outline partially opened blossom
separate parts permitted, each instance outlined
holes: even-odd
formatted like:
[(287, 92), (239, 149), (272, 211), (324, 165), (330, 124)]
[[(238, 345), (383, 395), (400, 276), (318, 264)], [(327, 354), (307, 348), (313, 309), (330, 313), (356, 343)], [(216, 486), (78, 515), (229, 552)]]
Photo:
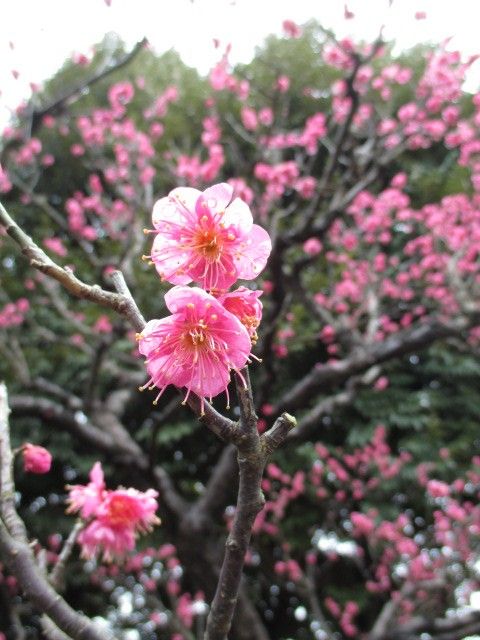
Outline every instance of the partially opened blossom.
[(183, 285), (193, 281), (208, 290), (226, 290), (238, 279), (252, 280), (263, 270), (271, 250), (271, 241), (267, 232), (259, 226), (254, 224), (251, 212), (247, 204), (239, 198), (232, 199), (233, 187), (225, 182), (208, 188), (204, 192), (188, 187), (176, 188), (155, 204), (152, 219), (156, 235), (150, 257), (162, 278), (173, 284)]
[(156, 499), (158, 493), (151, 489), (141, 492), (131, 488), (120, 488), (114, 491), (107, 491), (104, 499), (98, 507), (95, 513), (95, 518), (79, 535), (78, 541), (82, 548), (82, 557), (93, 558), (102, 552), (104, 560), (109, 561), (116, 557), (121, 557), (135, 548), (136, 534), (150, 531), (152, 527), (160, 522), (155, 513), (158, 507)]
[(253, 344), (255, 344), (257, 337), (256, 330), (260, 323), (262, 315), (262, 310), (263, 306), (259, 298), (264, 291), (254, 291), (242, 286), (237, 289), (227, 293), (220, 297), (219, 300), (228, 311), (237, 317), (247, 330)]
[(47, 473), (51, 467), (52, 457), (49, 451), (43, 447), (27, 443), (22, 448), (24, 471), (33, 473), (42, 474)]
[(214, 397), (226, 389), (230, 380), (230, 370), (239, 370), (244, 367), (250, 354), (251, 342), (250, 337), (246, 329), (234, 315), (225, 309), (219, 301), (202, 289), (177, 286), (171, 289), (165, 296), (165, 302), (172, 315), (159, 320), (150, 320), (139, 336), (139, 351), (147, 357), (147, 369), (152, 379), (144, 386), (154, 385), (160, 389), (157, 399), (169, 384), (187, 388), (187, 395), (192, 392), (198, 395), (201, 399)]

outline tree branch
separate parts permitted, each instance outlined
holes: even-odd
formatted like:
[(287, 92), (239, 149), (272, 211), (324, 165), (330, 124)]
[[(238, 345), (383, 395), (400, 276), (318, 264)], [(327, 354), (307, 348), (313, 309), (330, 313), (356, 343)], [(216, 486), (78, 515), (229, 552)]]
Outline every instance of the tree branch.
[(115, 63), (99, 71), (83, 82), (66, 92), (61, 96), (40, 109), (35, 109), (31, 114), (32, 123), (31, 128), (32, 133), (36, 130), (44, 116), (48, 114), (61, 112), (69, 103), (78, 98), (84, 93), (86, 89), (92, 86), (119, 69), (129, 64), (145, 46), (148, 41), (144, 38), (136, 43), (132, 50)]
[(6, 386), (0, 382), (0, 434), (1, 490), (0, 549), (5, 564), (17, 579), (22, 589), (31, 602), (44, 614), (51, 618), (60, 629), (76, 640), (113, 640), (113, 635), (97, 629), (87, 617), (73, 610), (53, 588), (39, 568), (28, 542), (25, 526), (16, 511), (14, 503), (14, 486), (12, 474), (12, 463), (13, 459), (9, 439), (8, 419), (9, 411)]
[(427, 323), (402, 331), (390, 336), (383, 343), (373, 343), (357, 349), (348, 357), (342, 360), (330, 363), (316, 365), (305, 377), (292, 387), (274, 407), (274, 412), (290, 411), (302, 406), (319, 390), (341, 383), (353, 375), (358, 374), (375, 365), (426, 347), (439, 339), (457, 335), (466, 329), (470, 323), (469, 319), (461, 317), (448, 323), (434, 319)]
[(243, 379), (237, 374), (235, 378), (241, 415), (240, 426), (241, 438), (236, 442), (239, 471), (239, 486), (236, 510), (231, 530), (225, 545), (225, 554), (216, 591), (207, 622), (205, 640), (226, 640), (236, 605), (245, 556), (256, 516), (263, 508), (265, 501), (261, 489), (261, 482), (265, 465), (269, 454), (284, 441), (289, 430), (295, 426), (296, 420), (287, 414), (283, 414), (268, 433), (260, 437), (257, 428), (257, 418), (247, 368), (242, 373)]
[(125, 295), (107, 291), (96, 285), (89, 285), (78, 279), (68, 267), (62, 268), (50, 259), (18, 225), (11, 217), (0, 202), (0, 223), (5, 227), (8, 234), (20, 247), (23, 253), (30, 261), (30, 265), (57, 281), (68, 291), (76, 297), (88, 300), (110, 309), (126, 317), (137, 331), (141, 331), (146, 325), (139, 320), (142, 316), (132, 298)]

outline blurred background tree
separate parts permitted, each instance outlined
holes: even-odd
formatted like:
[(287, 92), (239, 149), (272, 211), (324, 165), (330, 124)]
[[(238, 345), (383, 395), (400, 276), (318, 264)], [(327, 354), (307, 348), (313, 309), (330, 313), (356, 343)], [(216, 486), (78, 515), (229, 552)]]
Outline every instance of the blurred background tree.
[[(4, 203), (21, 226), (58, 261), (71, 266), (84, 281), (112, 289), (109, 273), (120, 267), (146, 319), (165, 316), (164, 287), (141, 253), (148, 253), (152, 203), (181, 183), (199, 188), (228, 179), (275, 241), (272, 259), (261, 281), (265, 314), (255, 351), (264, 361), (251, 367), (261, 431), (283, 410), (295, 412), (300, 427), (266, 472), (267, 510), (257, 523), (231, 638), (424, 638), (458, 638), (480, 620), (469, 611), (451, 631), (446, 610), (460, 610), (478, 588), (478, 468), (478, 401), (478, 183), (474, 182), (478, 136), (478, 97), (461, 91), (464, 66), (458, 55), (423, 46), (398, 56), (381, 40), (369, 45), (340, 41), (313, 21), (300, 28), (286, 25), (287, 38), (269, 36), (250, 63), (231, 69), (226, 50), (207, 79), (185, 65), (173, 50), (158, 56), (143, 42), (129, 52), (119, 38), (109, 33), (89, 61), (69, 60), (20, 111), (3, 135), (1, 186)], [(73, 518), (64, 514), (65, 484), (83, 481), (95, 461), (101, 458), (109, 484), (159, 489), (163, 526), (150, 536), (143, 551), (123, 569), (74, 558), (68, 568), (65, 596), (75, 607), (105, 619), (123, 638), (200, 638), (217, 577), (226, 523), (231, 519), (236, 486), (236, 467), (232, 451), (202, 429), (172, 388), (154, 408), (151, 394), (136, 391), (146, 376), (126, 321), (83, 300), (72, 300), (55, 283), (34, 271), (6, 238), (1, 240), (0, 373), (11, 393), (14, 446), (27, 441), (44, 444), (54, 456), (53, 472), (36, 482), (18, 472), (19, 508), (28, 528), (55, 559), (60, 537), (67, 537)], [(6, 638), (40, 638), (38, 615), (24, 603), (11, 576), (5, 575), (0, 594)], [(449, 546), (439, 533), (442, 517), (457, 540)], [(445, 483), (446, 493), (431, 485), (432, 478)], [(165, 476), (174, 488), (169, 496)]]

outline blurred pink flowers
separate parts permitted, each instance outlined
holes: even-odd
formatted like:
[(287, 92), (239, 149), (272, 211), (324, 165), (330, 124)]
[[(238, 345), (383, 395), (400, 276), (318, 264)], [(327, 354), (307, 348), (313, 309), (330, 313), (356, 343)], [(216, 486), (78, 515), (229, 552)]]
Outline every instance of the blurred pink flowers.
[(263, 270), (271, 250), (270, 237), (264, 229), (254, 224), (251, 212), (247, 204), (238, 198), (232, 200), (233, 188), (227, 182), (212, 186), (203, 192), (190, 187), (178, 187), (155, 204), (152, 217), (156, 235), (150, 257), (162, 278), (173, 284), (183, 285), (193, 281), (208, 290), (226, 290), (238, 279), (252, 280)]
[(79, 534), (78, 541), (82, 548), (82, 557), (92, 558), (102, 553), (103, 561), (110, 561), (115, 558), (121, 558), (126, 552), (134, 549), (137, 534), (150, 531), (153, 526), (161, 522), (155, 515), (158, 505), (156, 499), (158, 493), (152, 489), (142, 492), (132, 488), (119, 488), (115, 490), (106, 490), (101, 464), (96, 462), (90, 473), (90, 482), (86, 485), (77, 485), (69, 487), (68, 512), (78, 512), (81, 518), (87, 522), (87, 526)]

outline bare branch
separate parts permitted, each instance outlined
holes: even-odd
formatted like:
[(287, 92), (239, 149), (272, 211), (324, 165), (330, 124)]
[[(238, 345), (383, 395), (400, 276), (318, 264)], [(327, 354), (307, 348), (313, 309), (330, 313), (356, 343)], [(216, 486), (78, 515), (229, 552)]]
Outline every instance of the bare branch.
[(145, 37), (142, 40), (136, 43), (132, 50), (115, 63), (97, 72), (85, 81), (70, 89), (57, 99), (40, 109), (35, 109), (31, 114), (32, 122), (31, 131), (34, 132), (41, 122), (42, 118), (48, 114), (61, 112), (65, 107), (77, 99), (84, 93), (86, 89), (97, 83), (119, 69), (128, 65), (148, 43)]
[(13, 478), (13, 467), (14, 459), (10, 444), (9, 425), (8, 418), (10, 411), (7, 390), (4, 383), (0, 383), (0, 495), (0, 514), (9, 533), (16, 538), (25, 542), (27, 541), (27, 533), (23, 522), (18, 516), (15, 507), (15, 488)]
[(4, 225), (8, 234), (20, 247), (24, 255), (29, 259), (32, 266), (57, 281), (74, 296), (94, 302), (104, 307), (109, 308), (126, 317), (137, 331), (141, 331), (146, 324), (140, 321), (141, 315), (132, 298), (124, 295), (107, 291), (96, 285), (89, 285), (78, 279), (68, 267), (62, 268), (50, 259), (18, 225), (11, 217), (0, 202), (0, 224)]
[(265, 454), (268, 456), (285, 442), (289, 433), (294, 433), (294, 430), (297, 425), (296, 419), (288, 413), (283, 413), (275, 422), (274, 424), (262, 437), (265, 449)]
[(29, 545), (10, 535), (4, 523), (0, 520), (0, 549), (5, 563), (9, 569), (15, 576), (28, 599), (43, 613), (48, 615), (60, 629), (76, 640), (113, 640), (113, 636), (104, 630), (100, 630), (85, 616), (73, 610), (53, 588), (39, 569)]
[(461, 317), (447, 323), (435, 319), (415, 327), (402, 331), (390, 336), (383, 343), (374, 343), (357, 349), (348, 357), (342, 360), (331, 363), (317, 365), (287, 393), (274, 407), (274, 412), (291, 411), (301, 406), (318, 391), (343, 382), (353, 375), (358, 374), (373, 366), (426, 347), (439, 339), (457, 335), (466, 329), (471, 321), (466, 318)]
[(74, 526), (64, 544), (56, 562), (49, 576), (49, 580), (52, 586), (57, 590), (61, 590), (66, 564), (70, 557), (80, 532), (84, 526), (84, 522), (78, 521)]

